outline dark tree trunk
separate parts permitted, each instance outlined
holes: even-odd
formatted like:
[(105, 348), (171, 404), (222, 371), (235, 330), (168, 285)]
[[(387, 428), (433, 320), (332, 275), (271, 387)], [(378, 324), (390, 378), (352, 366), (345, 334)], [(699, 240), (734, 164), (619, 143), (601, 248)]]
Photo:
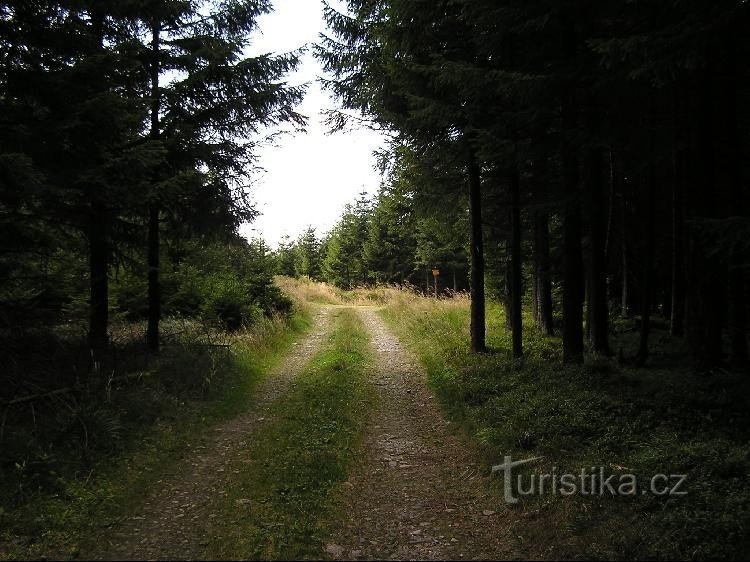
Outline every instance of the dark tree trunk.
[(620, 302), (621, 314), (623, 318), (629, 317), (628, 306), (629, 291), (628, 274), (627, 238), (627, 234), (623, 231), (622, 253), (621, 257), (622, 265), (621, 263), (622, 273), (622, 282)]
[(588, 256), (587, 239), (585, 236), (582, 251), (583, 255), (584, 287), (584, 309), (584, 337), (586, 341), (590, 341), (591, 333), (591, 293), (589, 285), (590, 281), (590, 277), (589, 273), (590, 269), (590, 256)]
[[(575, 131), (577, 107), (574, 84), (566, 84), (561, 101), (562, 125), (562, 145), (561, 149), (563, 181), (563, 355), (564, 362), (579, 363), (583, 361), (583, 311), (584, 283), (581, 240), (581, 218), (579, 184), (580, 177), (578, 157), (576, 149), (571, 138)], [(577, 46), (574, 14), (563, 12), (562, 17), (562, 44), (564, 56), (569, 60), (576, 58)]]
[(522, 332), (522, 267), (521, 244), (521, 214), (520, 191), (520, 181), (517, 163), (514, 161), (509, 171), (509, 181), (511, 205), (511, 256), (512, 328), (512, 353), (514, 358), (519, 358), (523, 355)]
[(627, 318), (629, 315), (629, 266), (628, 251), (629, 247), (628, 238), (628, 228), (630, 223), (628, 219), (628, 209), (627, 205), (628, 197), (626, 190), (627, 185), (617, 169), (617, 161), (615, 161), (615, 178), (620, 188), (620, 241), (621, 251), (620, 258), (621, 280), (620, 309), (621, 318)]
[(554, 331), (553, 326), (551, 283), (548, 215), (546, 211), (537, 211), (534, 215), (534, 286), (535, 320), (538, 327), (545, 335), (553, 335)]
[[(159, 324), (161, 316), (161, 306), (160, 267), (159, 207), (157, 194), (152, 192), (152, 199), (148, 211), (148, 229), (147, 252), (148, 274), (148, 322), (146, 339), (148, 348), (153, 351), (159, 351)], [(152, 24), (151, 97), (151, 128), (150, 135), (152, 139), (158, 140), (160, 136), (160, 92), (159, 87), (160, 65), (160, 25), (157, 21)]]
[(685, 199), (684, 195), (685, 187), (685, 155), (684, 144), (685, 140), (682, 126), (684, 115), (678, 93), (675, 93), (675, 108), (674, 112), (675, 128), (675, 135), (673, 157), (672, 230), (671, 299), (670, 332), (672, 336), (682, 336), (684, 332), (685, 294)]
[[(728, 171), (729, 190), (731, 194), (732, 208), (726, 209), (726, 216), (747, 216), (747, 196), (742, 177), (741, 163), (742, 153), (739, 126), (740, 117), (737, 108), (738, 87), (737, 48), (733, 39), (738, 30), (734, 30), (732, 34), (727, 34), (725, 61), (727, 65), (727, 82), (724, 89), (725, 99), (723, 104), (724, 112), (723, 124), (726, 133), (728, 150), (726, 151), (728, 160), (726, 167)], [(728, 316), (727, 321), (730, 344), (730, 358), (733, 366), (743, 368), (748, 365), (746, 283), (744, 266), (746, 262), (738, 248), (732, 247), (728, 253)]]
[(481, 180), (479, 166), (475, 160), (474, 155), (470, 154), (467, 162), (469, 187), (470, 219), (470, 237), (471, 277), (470, 281), (471, 315), (470, 331), (471, 335), (471, 351), (476, 352), (486, 352), (485, 329), (484, 257), (481, 200)]
[(147, 347), (153, 351), (159, 351), (159, 324), (161, 316), (161, 302), (160, 269), (160, 255), (159, 210), (158, 205), (152, 204), (149, 209), (148, 228), (148, 250), (147, 254), (148, 268), (148, 312)]
[(109, 254), (108, 231), (108, 219), (106, 209), (98, 196), (94, 195), (91, 199), (88, 236), (89, 252), (90, 292), (89, 327), (89, 344), (94, 353), (107, 347), (108, 343), (108, 266)]
[(648, 178), (645, 186), (643, 219), (645, 223), (646, 233), (645, 240), (641, 308), (641, 326), (639, 348), (636, 358), (636, 365), (643, 366), (649, 357), (649, 340), (651, 328), (651, 311), (653, 291), (655, 231), (655, 174), (653, 163), (649, 163)]
[[(520, 241), (521, 237), (520, 216), (520, 179), (514, 146), (514, 152), (511, 156), (511, 163), (507, 170), (507, 175), (510, 204), (508, 210), (508, 229), (506, 239), (505, 296), (505, 318), (506, 328), (510, 329), (512, 334), (512, 351), (513, 357), (522, 357), (522, 351), (521, 262)], [(513, 32), (503, 33), (501, 48), (501, 55), (511, 69), (515, 63), (515, 37)], [(514, 145), (517, 139), (515, 129), (511, 127), (509, 136)]]
[(726, 285), (725, 264), (715, 257), (707, 255), (709, 251), (701, 237), (693, 233), (688, 258), (688, 292), (689, 298), (686, 308), (686, 327), (691, 349), (697, 364), (701, 366), (714, 366), (722, 363), (722, 333), (724, 322), (724, 311), (726, 304)]
[[(581, 215), (579, 197), (579, 172), (576, 151), (569, 139), (564, 138), (562, 150), (564, 210), (563, 211), (563, 356), (565, 362), (583, 362), (583, 309), (584, 284), (581, 239)], [(569, 133), (573, 129), (574, 121), (573, 100), (569, 98), (564, 103), (563, 114), (565, 131)]]
[(605, 257), (605, 261), (608, 265), (610, 262), (613, 226), (614, 224), (615, 201), (617, 190), (617, 186), (615, 172), (615, 157), (612, 149), (610, 149), (608, 154), (609, 166), (609, 192), (605, 245), (604, 251)]
[(594, 351), (606, 354), (610, 353), (608, 340), (609, 322), (607, 291), (607, 278), (605, 250), (607, 233), (605, 185), (603, 173), (603, 157), (602, 148), (598, 145), (600, 132), (598, 110), (590, 99), (587, 111), (587, 128), (591, 136), (584, 160), (584, 190), (586, 194), (590, 237), (588, 280), (587, 330)]
[[(686, 276), (686, 331), (695, 362), (703, 367), (722, 364), (722, 334), (726, 301), (726, 262), (711, 250), (711, 243), (695, 222), (688, 231), (688, 245)], [(715, 96), (713, 89), (715, 83), (714, 68), (717, 59), (715, 53), (709, 52), (709, 59), (713, 62), (700, 81), (697, 91), (696, 104), (693, 114), (697, 116), (697, 122), (691, 138), (689, 159), (690, 171), (689, 176), (690, 218), (721, 218), (721, 203), (715, 188), (717, 181), (717, 155), (713, 150), (720, 132), (716, 130)]]
[[(534, 320), (535, 324), (539, 329), (538, 313), (539, 311), (537, 293), (538, 295), (537, 286), (536, 261), (536, 234), (534, 231), (534, 257), (533, 255), (534, 263), (534, 275), (531, 286), (532, 294), (531, 304), (532, 308), (532, 316)], [(535, 227), (535, 221), (534, 224)]]
[(747, 307), (744, 270), (740, 261), (735, 257), (730, 264), (728, 284), (728, 327), (730, 343), (731, 361), (733, 366), (740, 368), (746, 367), (748, 363), (747, 324), (746, 311)]
[(664, 281), (661, 284), (663, 289), (662, 294), (662, 315), (665, 320), (671, 321), (672, 313), (672, 296), (671, 273), (670, 277), (662, 280)]
[[(106, 206), (97, 187), (89, 187), (88, 193), (89, 207), (88, 228), (87, 237), (88, 241), (90, 294), (89, 309), (89, 328), (88, 341), (94, 360), (97, 360), (98, 352), (106, 348), (108, 344), (108, 286), (109, 244), (109, 218)], [(103, 16), (95, 9), (91, 19), (96, 33), (98, 48), (102, 51), (104, 44)], [(102, 90), (106, 89), (105, 84), (99, 84)]]
[[(505, 327), (508, 331), (512, 330), (513, 306), (513, 293), (512, 270), (512, 233), (510, 227), (505, 233), (505, 242), (504, 249), (505, 253), (504, 260), (504, 274), (503, 296), (504, 318)], [(509, 214), (509, 222), (512, 222), (512, 210)]]

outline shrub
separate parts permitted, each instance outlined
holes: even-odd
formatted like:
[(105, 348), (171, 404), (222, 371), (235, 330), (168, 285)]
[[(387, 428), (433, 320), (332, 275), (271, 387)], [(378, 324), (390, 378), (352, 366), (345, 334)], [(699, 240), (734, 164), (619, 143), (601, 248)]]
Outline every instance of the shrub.
[(148, 306), (147, 296), (148, 292), (147, 278), (144, 272), (137, 270), (125, 270), (118, 273), (116, 277), (110, 282), (110, 289), (112, 300), (117, 311), (123, 313), (126, 319), (131, 320), (137, 320), (147, 318)]
[(193, 317), (199, 315), (209, 297), (206, 285), (205, 274), (191, 265), (182, 265), (171, 277), (172, 288), (165, 304), (165, 311), (166, 315), (177, 314)]
[(226, 330), (233, 331), (252, 325), (258, 319), (262, 312), (252, 298), (245, 284), (231, 274), (226, 274), (222, 276), (215, 276), (209, 281), (210, 293), (204, 304), (204, 316), (209, 320), (218, 321)]

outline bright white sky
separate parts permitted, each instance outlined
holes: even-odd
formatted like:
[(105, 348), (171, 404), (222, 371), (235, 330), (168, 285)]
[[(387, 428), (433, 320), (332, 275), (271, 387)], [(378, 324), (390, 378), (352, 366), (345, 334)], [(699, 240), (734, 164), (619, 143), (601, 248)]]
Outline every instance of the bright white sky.
[[(304, 57), (298, 71), (288, 79), (291, 84), (309, 83), (307, 94), (298, 111), (308, 117), (307, 134), (283, 135), (274, 145), (261, 148), (259, 164), (266, 171), (255, 176), (252, 197), (262, 215), (253, 223), (242, 227), (240, 233), (249, 238), (261, 236), (274, 248), (284, 233), (294, 238), (309, 225), (315, 226), (319, 236), (329, 230), (338, 219), (345, 204), (354, 200), (360, 191), (376, 192), (380, 178), (374, 167), (373, 151), (384, 144), (384, 138), (374, 131), (362, 130), (327, 135), (321, 110), (336, 108), (336, 103), (315, 80), (323, 71), (310, 51)], [(320, 0), (275, 0), (275, 11), (259, 20), (259, 29), (251, 48), (253, 54), (271, 52), (275, 53), (288, 52), (318, 40), (318, 34), (326, 30)]]

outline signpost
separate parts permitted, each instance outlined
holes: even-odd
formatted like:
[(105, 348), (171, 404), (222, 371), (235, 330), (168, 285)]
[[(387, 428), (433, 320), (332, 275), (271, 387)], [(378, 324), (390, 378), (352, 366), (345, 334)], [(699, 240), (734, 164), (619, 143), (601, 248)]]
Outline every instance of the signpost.
[(434, 279), (434, 286), (435, 296), (437, 299), (438, 295), (438, 278), (440, 274), (440, 270), (438, 268), (434, 267), (432, 270), (432, 274)]

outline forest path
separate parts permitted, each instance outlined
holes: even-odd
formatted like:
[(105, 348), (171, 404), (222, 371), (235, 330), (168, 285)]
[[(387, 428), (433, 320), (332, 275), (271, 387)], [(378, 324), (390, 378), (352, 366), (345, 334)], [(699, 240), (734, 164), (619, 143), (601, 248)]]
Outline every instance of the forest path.
[(295, 379), (332, 331), (332, 307), (322, 307), (316, 312), (312, 330), (304, 339), (296, 343), (290, 354), (256, 386), (248, 411), (200, 436), (192, 445), (191, 451), (169, 476), (158, 482), (158, 488), (152, 491), (137, 514), (133, 514), (118, 525), (111, 534), (98, 544), (94, 552), (84, 553), (84, 558), (114, 560), (172, 559), (201, 559), (208, 541), (207, 531), (213, 518), (217, 517), (215, 502), (225, 495), (229, 478), (228, 469), (237, 462), (248, 441), (263, 424), (274, 401), (289, 390)]
[(518, 557), (513, 549), (514, 541), (501, 515), (505, 512), (502, 498), (487, 487), (489, 467), (477, 464), (476, 455), (449, 430), (449, 423), (442, 416), (437, 401), (426, 386), (425, 374), (415, 358), (404, 349), (372, 307), (358, 307), (359, 312), (370, 332), (377, 359), (373, 374), (379, 395), (366, 428), (362, 453), (349, 478), (341, 488), (336, 501), (341, 518), (330, 527), (335, 530), (325, 546), (326, 554), (335, 559), (505, 559)]

